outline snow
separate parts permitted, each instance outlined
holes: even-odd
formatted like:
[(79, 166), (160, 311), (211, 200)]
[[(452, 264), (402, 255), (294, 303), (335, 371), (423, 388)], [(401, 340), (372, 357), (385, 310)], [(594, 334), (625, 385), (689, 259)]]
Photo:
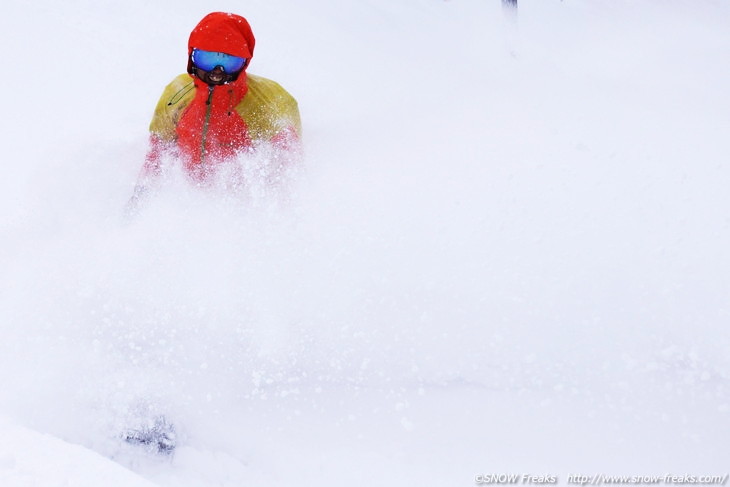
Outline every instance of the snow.
[(78, 445), (73, 445), (52, 437), (13, 424), (4, 418), (0, 418), (0, 425), (2, 429), (3, 441), (0, 445), (0, 484), (7, 486), (31, 485), (38, 486), (85, 486), (98, 485), (128, 487), (151, 487), (156, 485), (131, 472), (111, 460)]
[[(6, 172), (0, 183), (0, 485), (238, 486), (243, 485), (473, 485), (479, 474), (556, 475), (563, 485), (571, 474), (720, 475), (728, 471), (727, 435), (730, 431), (729, 214), (730, 96), (727, 92), (730, 4), (720, 1), (520, 1), (517, 17), (506, 14), (497, 0), (343, 0), (218, 2), (213, 7), (189, 0), (121, 3), (74, 0), (63, 3), (9, 1), (0, 20), (0, 39), (16, 65), (5, 66), (3, 134)], [(187, 36), (197, 21), (213, 9), (246, 15), (258, 40), (250, 72), (275, 79), (297, 97), (303, 117), (307, 163), (293, 175), (287, 199), (254, 184), (247, 198), (191, 188), (176, 174), (141, 216), (129, 222), (121, 216), (144, 156), (149, 118), (164, 85), (184, 70)], [(173, 457), (156, 457), (120, 441), (120, 434), (161, 413), (176, 424), (180, 445)], [(263, 161), (243, 160), (254, 171)]]

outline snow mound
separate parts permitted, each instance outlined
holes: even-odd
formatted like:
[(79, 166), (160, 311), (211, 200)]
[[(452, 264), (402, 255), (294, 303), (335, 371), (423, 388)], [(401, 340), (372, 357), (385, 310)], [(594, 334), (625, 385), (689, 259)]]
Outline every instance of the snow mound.
[(0, 484), (4, 487), (100, 487), (152, 487), (156, 485), (107, 458), (79, 445), (68, 443), (50, 435), (40, 433), (13, 423), (6, 418), (0, 417), (0, 479)]

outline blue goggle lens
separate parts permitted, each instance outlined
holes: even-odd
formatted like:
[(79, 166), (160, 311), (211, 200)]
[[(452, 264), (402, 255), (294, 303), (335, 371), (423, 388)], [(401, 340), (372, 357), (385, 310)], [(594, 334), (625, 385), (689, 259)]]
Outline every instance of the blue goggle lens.
[(192, 54), (192, 61), (194, 66), (204, 71), (213, 71), (217, 66), (221, 66), (226, 73), (233, 73), (242, 69), (246, 62), (247, 59), (219, 52), (214, 52), (197, 49), (193, 49)]

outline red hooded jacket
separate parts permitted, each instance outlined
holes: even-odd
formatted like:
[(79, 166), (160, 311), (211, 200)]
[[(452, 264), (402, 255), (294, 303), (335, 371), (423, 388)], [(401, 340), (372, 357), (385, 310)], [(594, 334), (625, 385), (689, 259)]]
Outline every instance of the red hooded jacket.
[[(253, 93), (249, 96), (249, 78), (246, 71), (254, 52), (255, 39), (246, 19), (235, 14), (215, 12), (204, 17), (190, 34), (188, 45), (188, 74), (177, 77), (166, 89), (157, 107), (151, 126), (151, 144), (141, 178), (145, 179), (159, 174), (161, 152), (172, 144), (177, 150), (188, 173), (197, 179), (203, 179), (218, 162), (225, 160), (252, 146), (255, 140), (264, 139), (287, 149), (298, 143), (300, 126), (298, 110), (294, 99), (275, 82), (251, 75)], [(222, 85), (210, 86), (193, 74), (191, 56), (193, 48), (229, 54), (247, 59), (244, 69), (235, 80)]]

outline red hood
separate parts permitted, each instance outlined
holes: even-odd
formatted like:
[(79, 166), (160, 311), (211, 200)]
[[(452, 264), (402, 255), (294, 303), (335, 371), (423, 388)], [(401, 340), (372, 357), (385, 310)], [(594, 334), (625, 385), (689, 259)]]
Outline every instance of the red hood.
[(246, 68), (249, 64), (254, 52), (255, 39), (249, 24), (245, 18), (235, 14), (220, 12), (214, 12), (205, 16), (192, 31), (189, 38), (188, 47), (189, 72), (191, 72), (190, 57), (193, 47), (206, 51), (221, 52), (235, 56), (247, 58)]

